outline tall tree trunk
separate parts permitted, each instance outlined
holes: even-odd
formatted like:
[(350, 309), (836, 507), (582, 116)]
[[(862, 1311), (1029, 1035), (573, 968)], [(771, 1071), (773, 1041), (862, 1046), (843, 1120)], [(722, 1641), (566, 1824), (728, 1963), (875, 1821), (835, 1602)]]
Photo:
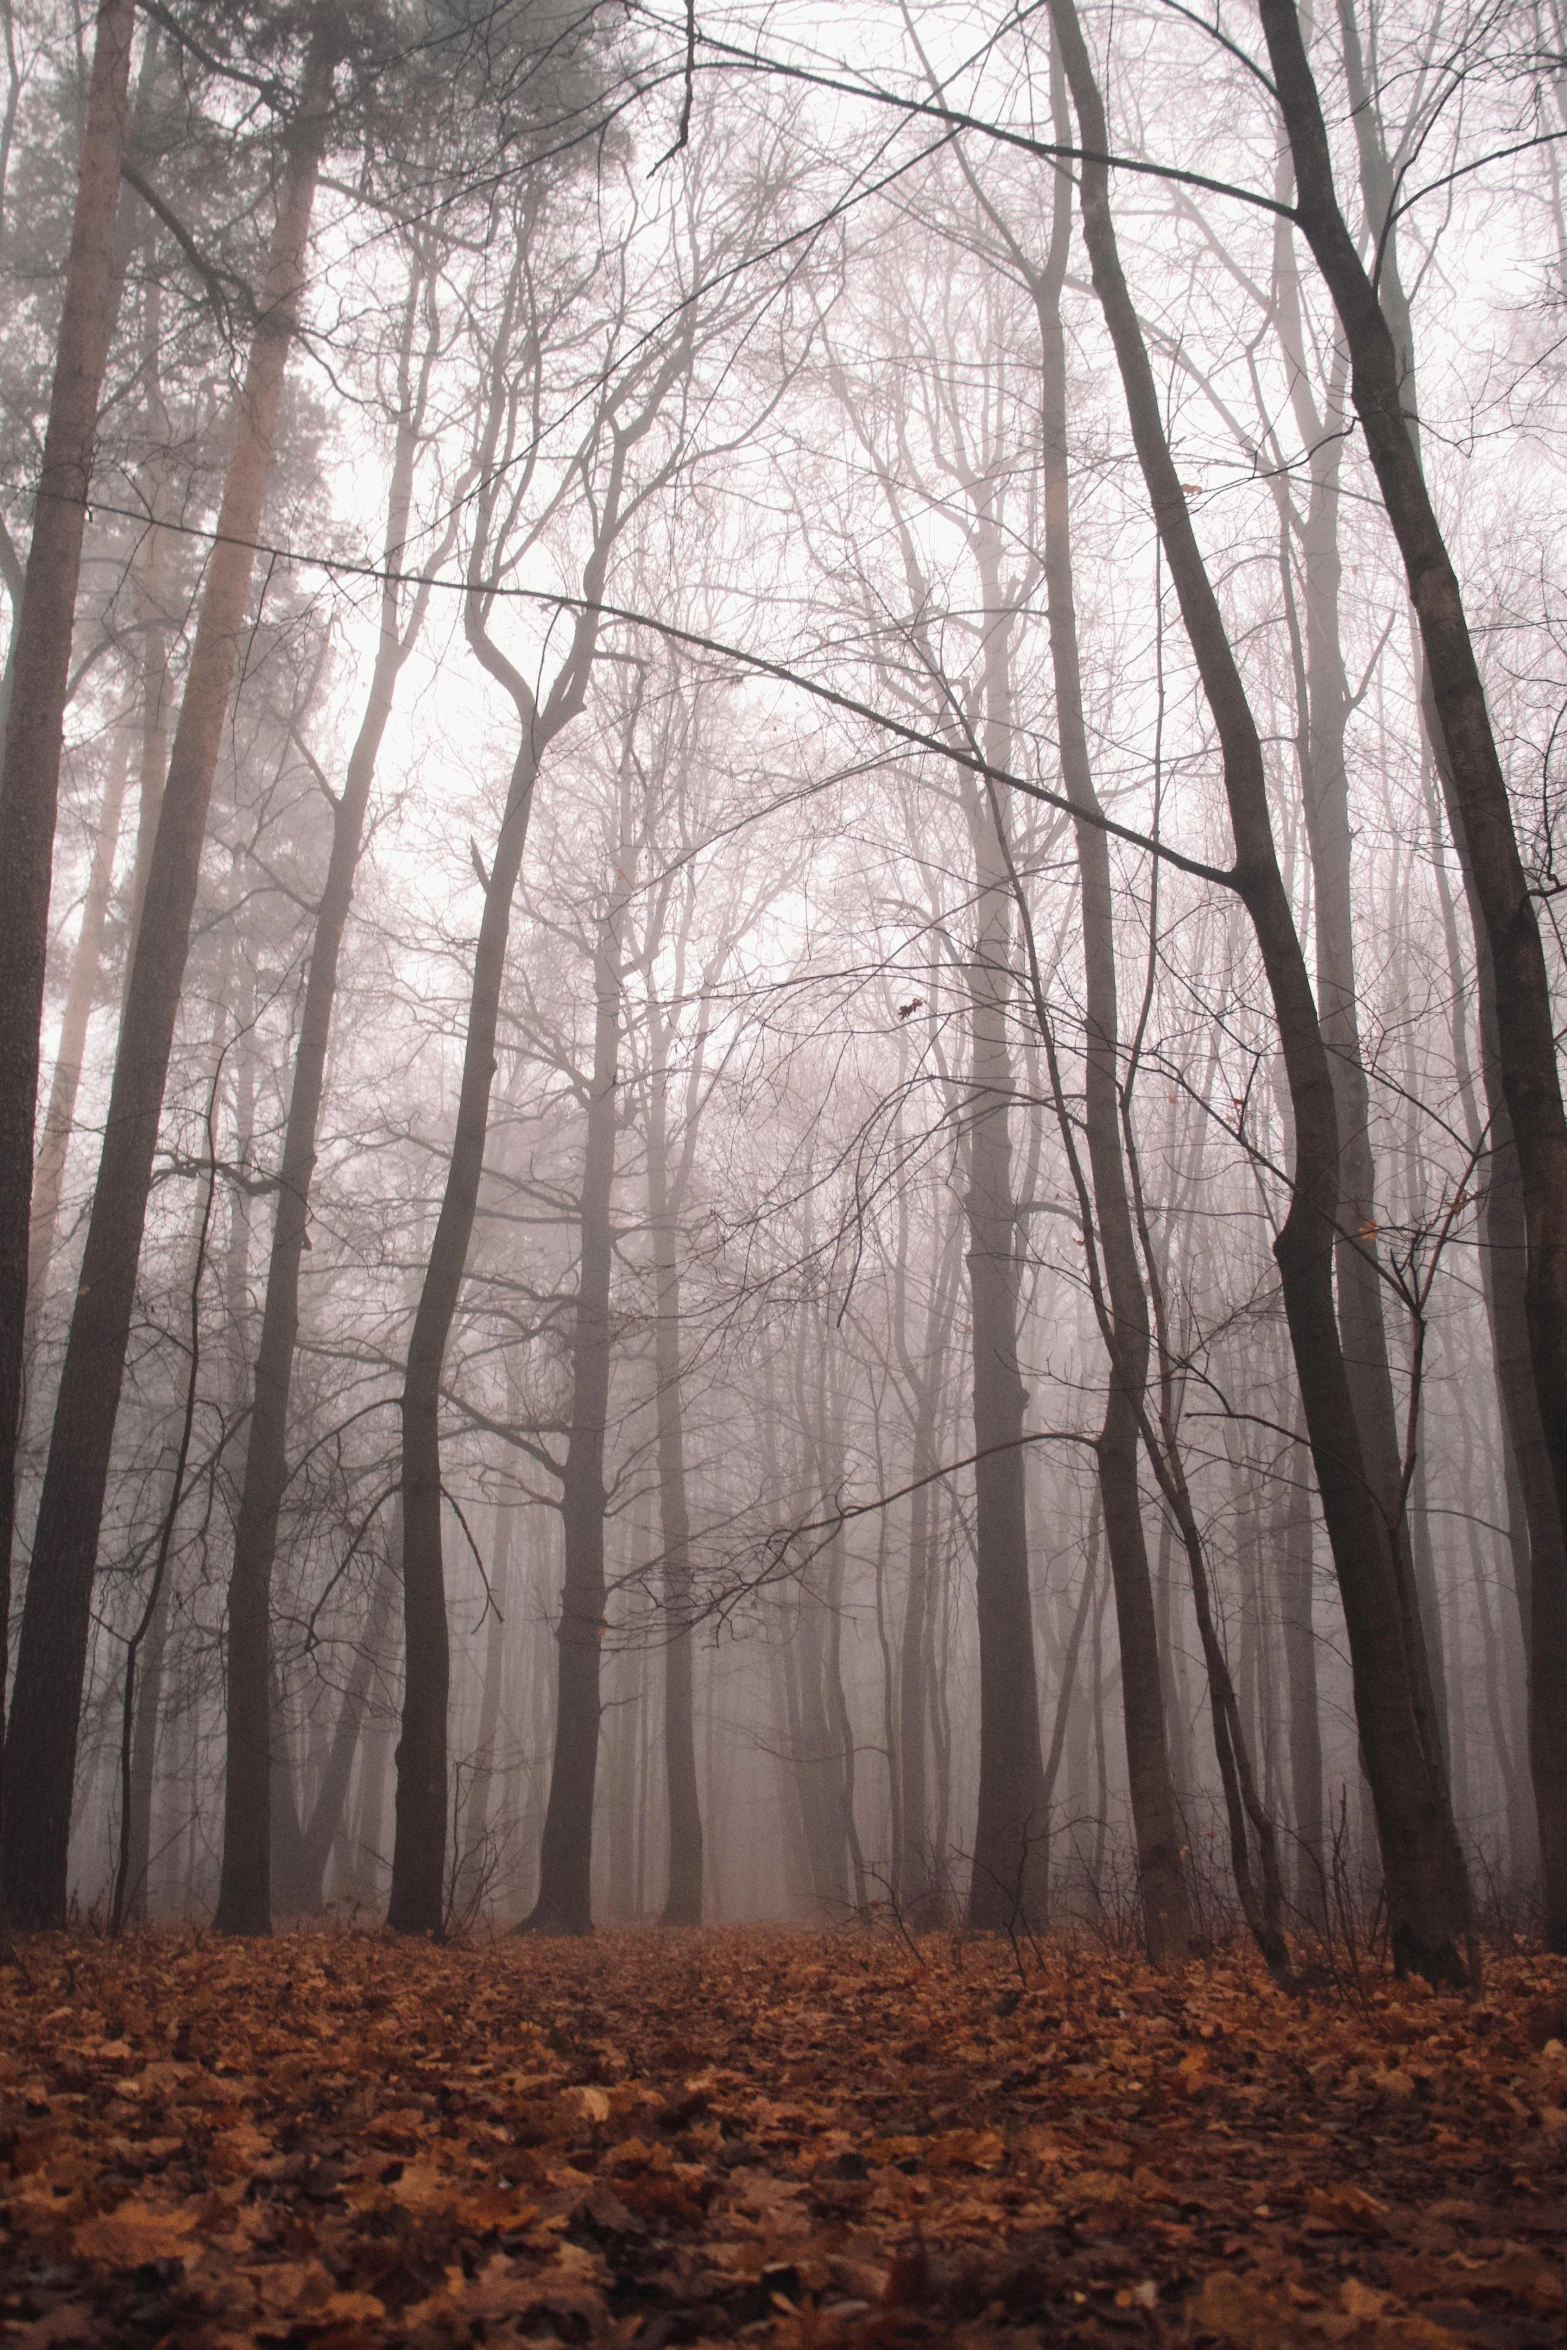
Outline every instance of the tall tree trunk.
[(649, 990), (651, 1060), (647, 1122), (647, 1184), (656, 1291), (654, 1349), (658, 1464), (663, 1558), (664, 1642), (664, 1756), (668, 1806), (669, 1864), (663, 1923), (698, 1926), (702, 1921), (703, 1835), (695, 1750), (693, 1696), (693, 1591), (683, 1418), (678, 1200), (671, 1197), (668, 1133), (668, 1032), (665, 1012)]
[(611, 1362), (610, 1292), (613, 1256), (612, 1206), (617, 1120), (618, 1043), (623, 989), (621, 936), (633, 862), (629, 828), (623, 817), (616, 875), (596, 940), (594, 1049), (582, 1177), (579, 1278), (572, 1352), (572, 1411), (562, 1489), (564, 1571), (558, 1641), (558, 1694), (554, 1751), (541, 1850), (539, 1892), (524, 1929), (534, 1932), (580, 1934), (590, 1931), (593, 1804), (600, 1731), (600, 1671), (605, 1612), (604, 1521), (606, 1495), (603, 1476)]
[(397, 1930), (438, 1936), (443, 1926), (447, 1808), (447, 1716), (450, 1670), (441, 1527), (440, 1390), (445, 1354), (467, 1264), (483, 1169), (500, 1002), (514, 895), (522, 864), (536, 782), (544, 752), (583, 708), (597, 645), (597, 613), (609, 552), (620, 526), (625, 463), (636, 429), (614, 430), (612, 456), (583, 577), (583, 600), (568, 653), (543, 704), (489, 634), (487, 574), (500, 480), (494, 459), (509, 411), (518, 284), (514, 278), (506, 319), (495, 343), (488, 406), (475, 467), (481, 489), (464, 608), (465, 633), (479, 663), (509, 694), (518, 720), (518, 742), (490, 871), (483, 879), (483, 904), (471, 985), (458, 1110), (443, 1196), (409, 1346), (401, 1408), (405, 1678), (396, 1796), (396, 1834), (388, 1922)]
[[(1219, 736), (1236, 856), (1232, 882), (1252, 921), (1274, 1005), (1290, 1094), (1295, 1150), (1291, 1205), (1274, 1244), (1316, 1471), (1345, 1610), (1362, 1747), (1374, 1796), (1395, 1963), (1441, 1980), (1466, 1980), (1460, 1948), (1473, 1940), (1469, 1889), (1420, 1661), (1418, 1632), (1387, 1523), (1376, 1504), (1360, 1438), (1335, 1311), (1332, 1265), (1338, 1233), (1340, 1151), (1332, 1074), (1292, 913), (1277, 864), (1260, 740), (1172, 459), (1143, 333), (1122, 272), (1109, 202), (1107, 162), (1088, 160), (1082, 166), (1083, 217), (1094, 282), (1115, 348), (1135, 444), (1201, 681)], [(1108, 125), (1073, 0), (1052, 0), (1052, 13), (1085, 147), (1092, 158), (1108, 156)]]
[[(856, 1813), (857, 1749), (842, 1674), (843, 1589), (845, 1568), (844, 1532), (841, 1521), (834, 1524), (825, 1548), (826, 1584), (822, 1608), (824, 1638), (820, 1655), (821, 1727), (833, 1813), (834, 1842), (847, 1856), (851, 1872), (854, 1913), (864, 1915), (867, 1897), (866, 1872)], [(827, 1328), (813, 1314), (817, 1375), (810, 1428), (817, 1486), (835, 1510), (844, 1491), (843, 1402), (833, 1376), (835, 1360)]]
[(6, 1886), (18, 1919), (39, 1926), (63, 1926), (72, 1788), (96, 1553), (161, 1108), (189, 941), (208, 806), (246, 617), (258, 533), (287, 361), (297, 316), (315, 188), (327, 130), (341, 22), (329, 12), (311, 48), (294, 119), (256, 329), (235, 421), (235, 437), (158, 828), (145, 912), (131, 970), (102, 1151), (34, 1541), (6, 1754), (16, 1793), (15, 1833), (6, 1841)]
[[(1111, 1376), (1096, 1456), (1122, 1663), (1122, 1692), (1130, 1798), (1147, 1949), (1153, 1964), (1181, 1963), (1188, 1953), (1192, 1921), (1182, 1857), (1184, 1843), (1170, 1770), (1158, 1635), (1139, 1486), (1139, 1432), (1145, 1404), (1150, 1353), (1149, 1304), (1138, 1258), (1121, 1141), (1122, 1104), (1114, 914), (1107, 836), (1098, 821), (1078, 822), (1075, 827), (1086, 995), (1084, 1117), (1108, 1316), (1103, 1319)], [(1102, 814), (1094, 783), (1083, 707), (1071, 541), (1066, 353), (1060, 303), (1070, 244), (1071, 186), (1065, 173), (1056, 174), (1051, 235), (1044, 271), (1031, 274), (1042, 345), (1042, 444), (1045, 499), (1045, 572), (1061, 773), (1067, 798), (1092, 819)], [(1058, 68), (1053, 76), (1058, 139), (1070, 129)], [(1096, 1245), (1092, 1223), (1084, 1230), (1085, 1249)]]
[(429, 590), (421, 589), (407, 629), (401, 628), (399, 585), (434, 337), (416, 387), (413, 381), (413, 338), (426, 279), (416, 262), (409, 286), (399, 358), (401, 403), (390, 484), (379, 638), (368, 699), (333, 816), (331, 851), (315, 924), (278, 1181), (277, 1202), (229, 1589), (226, 1671), (227, 1727), (223, 1854), (215, 1928), (225, 1933), (264, 1934), (270, 1930), (269, 1772), (264, 1668), (269, 1636), (271, 1582), (287, 1468), (288, 1413), (299, 1318), (299, 1292), (342, 938), (349, 914), (378, 753), (393, 705), (396, 681), (421, 626)]
[(893, 1336), (910, 1395), (912, 1490), (908, 1542), (909, 1572), (898, 1662), (898, 1762), (901, 1778), (898, 1812), (902, 1838), (894, 1858), (893, 1885), (901, 1916), (915, 1929), (937, 1923), (942, 1898), (935, 1865), (929, 1790), (929, 1659), (938, 1523), (935, 1481), (940, 1462), (938, 1425), (960, 1268), (961, 1221), (956, 1215), (947, 1219), (925, 1319), (921, 1352), (916, 1359), (908, 1348), (905, 1309), (906, 1202), (900, 1193), (899, 1282)]
[[(1524, 1206), (1526, 1317), (1536, 1398), (1561, 1521), (1567, 1524), (1567, 1136), (1546, 960), (1458, 580), (1426, 484), (1405, 392), (1406, 363), (1338, 203), (1325, 122), (1293, 0), (1258, 0), (1277, 95), (1295, 166), (1298, 223), (1326, 280), (1350, 350), (1353, 397), (1379, 490), (1402, 557), (1422, 644), (1437, 749), (1450, 780), (1455, 829), (1464, 846), (1472, 909), (1491, 958), (1501, 1090), (1510, 1116)], [(1567, 1578), (1557, 1546), (1550, 1545), (1534, 1560), (1531, 1579), (1530, 1750), (1539, 1813), (1548, 1946), (1567, 1950), (1567, 1745), (1557, 1730), (1558, 1695), (1567, 1682)]]
[[(1009, 1120), (1013, 1082), (1006, 1028), (1011, 981), (1008, 884), (993, 809), (976, 794), (969, 801), (969, 824), (979, 888), (979, 930), (969, 967), (972, 1099), (967, 1190), (976, 1498), (976, 1583), (979, 1641), (980, 1750), (978, 1808), (967, 1914), (971, 1928), (1015, 1933), (1037, 1930), (1047, 1921), (1049, 1823), (1042, 1806), (1042, 1765), (1027, 1542), (1023, 1441), (1026, 1400), (1017, 1357), (1018, 1290), (1017, 1221), (1012, 1192)], [(987, 756), (1006, 764), (1001, 714), (992, 699)], [(993, 640), (1006, 624), (993, 613), (989, 636)]]
[[(1408, 1611), (1425, 1633), (1416, 1662), (1425, 1675), (1432, 1716), (1440, 1723), (1442, 1686), (1428, 1649), (1434, 1622), (1419, 1593), (1418, 1538), (1409, 1522), (1378, 1259), (1378, 1216), (1369, 1087), (1361, 1048), (1351, 880), (1352, 839), (1346, 742), (1352, 700), (1343, 658), (1340, 601), (1343, 566), (1338, 537), (1345, 362), (1336, 354), (1325, 411), (1319, 414), (1310, 391), (1293, 242), (1287, 222), (1276, 228), (1274, 283), (1297, 428), (1310, 457), (1307, 508), (1299, 540), (1304, 571), (1303, 720), (1299, 747), (1303, 806), (1312, 869), (1316, 993), (1319, 1020), (1334, 1086), (1341, 1154), (1335, 1272), (1338, 1316), (1348, 1377), (1372, 1491), (1389, 1528)], [(1280, 159), (1280, 194), (1287, 188), (1287, 161)]]
[(34, 1142), (53, 850), (75, 604), (95, 446), (95, 426), (113, 319), (116, 266), (115, 225), (135, 17), (134, 0), (100, 0), (60, 328), (29, 552), (7, 671), (10, 688), (0, 786), (0, 1027), (0, 1629), (9, 1623), (10, 1573), (24, 1376)]

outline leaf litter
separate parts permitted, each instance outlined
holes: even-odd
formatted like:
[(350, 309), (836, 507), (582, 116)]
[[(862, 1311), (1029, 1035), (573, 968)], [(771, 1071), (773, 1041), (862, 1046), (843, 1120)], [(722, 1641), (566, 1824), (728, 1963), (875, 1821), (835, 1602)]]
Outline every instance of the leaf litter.
[(502, 1939), (441, 1948), (349, 1931), (230, 1943), (193, 1931), (31, 1941), (0, 1984), (0, 2340), (33, 2349), (93, 2341), (212, 2350), (445, 2350), (485, 2343), (680, 2345), (737, 2341), (807, 2350), (914, 2350), (971, 2343), (1214, 2344), (1225, 2350), (1555, 2350), (1567, 2340), (1567, 1966), (1517, 1950), (1495, 1959), (1479, 2001), (1375, 1983), (1356, 2002), (1288, 2000), (1242, 1958), (1163, 1977), (1081, 1942), (1050, 1941), (1021, 1970), (1004, 1944), (756, 1928), (605, 1932), (580, 1942)]

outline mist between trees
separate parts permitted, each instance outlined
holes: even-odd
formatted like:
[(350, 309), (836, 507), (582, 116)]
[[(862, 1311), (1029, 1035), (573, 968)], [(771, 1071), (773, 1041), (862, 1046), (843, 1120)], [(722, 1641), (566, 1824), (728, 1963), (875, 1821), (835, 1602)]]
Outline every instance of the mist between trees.
[(1567, 1940), (1567, 1136), (1556, 1064), (1556, 801), (1563, 692), (1560, 427), (1567, 55), (1549, 9), (1126, 10), (611, 8), (564, 0), (73, 11), (8, 1), (0, 153), (7, 734), (0, 818), (0, 1507), (15, 1524), (3, 1876), (13, 1926), (200, 1916), (240, 1934), (328, 1913), (408, 1930), (881, 1913), (1029, 1936), (1076, 1918), (1166, 1963), (1240, 1930), (1287, 1979), (1316, 1939), (1379, 1934), (1397, 1969), (1465, 1981), (1489, 1929)]

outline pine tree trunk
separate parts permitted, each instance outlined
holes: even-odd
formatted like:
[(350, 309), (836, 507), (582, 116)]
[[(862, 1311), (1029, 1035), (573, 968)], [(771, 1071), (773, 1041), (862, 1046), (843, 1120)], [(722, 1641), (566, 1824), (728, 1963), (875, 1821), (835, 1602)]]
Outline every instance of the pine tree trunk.
[(135, 18), (134, 0), (100, 0), (79, 164), (73, 229), (30, 546), (8, 667), (10, 689), (0, 781), (0, 1024), (0, 1627), (8, 1624), (17, 1449), (23, 1400), (34, 1143), (54, 839), (75, 604), (95, 446), (95, 427), (113, 320), (116, 253), (115, 226)]
[(188, 947), (207, 813), (245, 620), (279, 406), (303, 278), (316, 180), (327, 131), (338, 27), (331, 17), (328, 34), (312, 47), (294, 122), (255, 334), (235, 420), (235, 436), (161, 812), (145, 911), (129, 981), (101, 1157), (35, 1535), (5, 1758), (17, 1805), (5, 1855), (6, 1888), (17, 1919), (38, 1926), (63, 1926), (72, 1788), (96, 1554), (161, 1108)]

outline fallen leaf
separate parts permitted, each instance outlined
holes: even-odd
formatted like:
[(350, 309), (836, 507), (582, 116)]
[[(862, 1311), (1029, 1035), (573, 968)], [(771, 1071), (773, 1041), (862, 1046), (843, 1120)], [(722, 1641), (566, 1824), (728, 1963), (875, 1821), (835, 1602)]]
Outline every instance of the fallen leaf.
[(117, 2267), (137, 2267), (143, 2263), (189, 2256), (199, 2217), (198, 2209), (190, 2206), (168, 2209), (130, 2198), (111, 2212), (100, 2214), (77, 2227), (72, 2240), (79, 2258)]
[(1289, 2350), (1306, 2340), (1299, 2313), (1275, 2292), (1224, 2270), (1209, 2275), (1190, 2310), (1195, 2331), (1214, 2335), (1237, 2350)]

